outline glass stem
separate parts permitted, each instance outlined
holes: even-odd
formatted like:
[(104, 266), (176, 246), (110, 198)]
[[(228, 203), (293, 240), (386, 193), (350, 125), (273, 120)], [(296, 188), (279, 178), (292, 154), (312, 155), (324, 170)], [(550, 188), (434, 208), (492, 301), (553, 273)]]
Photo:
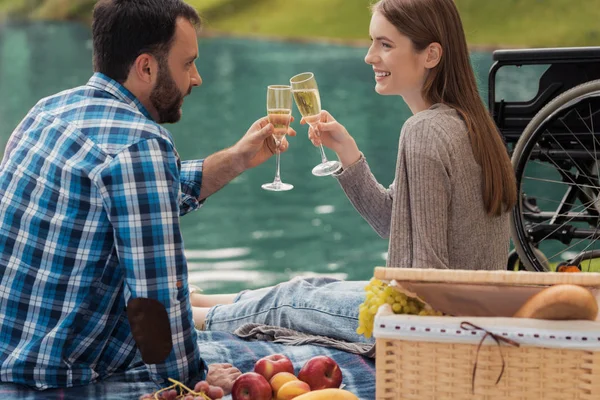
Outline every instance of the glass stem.
[(280, 174), (280, 146), (281, 142), (280, 141), (276, 141), (276, 175), (274, 181), (276, 183), (281, 183)]
[[(321, 156), (321, 163), (323, 163), (323, 164), (328, 162), (328, 160), (324, 151), (324, 148), (322, 144), (319, 147), (320, 152)], [(317, 129), (316, 124), (311, 126), (313, 127), (313, 128), (317, 137), (320, 137), (320, 134), (318, 130)]]
[(323, 145), (322, 144), (319, 146), (321, 155), (322, 163), (327, 163), (328, 161), (324, 151)]

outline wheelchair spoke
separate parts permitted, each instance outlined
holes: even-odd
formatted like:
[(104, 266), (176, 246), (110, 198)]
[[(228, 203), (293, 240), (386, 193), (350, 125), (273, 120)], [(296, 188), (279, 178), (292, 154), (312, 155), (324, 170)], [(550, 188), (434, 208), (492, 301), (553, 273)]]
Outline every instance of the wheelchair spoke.
[[(593, 126), (593, 120), (592, 116), (591, 103), (588, 105), (590, 113), (590, 117), (591, 129), (590, 133), (592, 134), (593, 142), (594, 154), (596, 154), (596, 145), (597, 141), (595, 137), (595, 134)], [(594, 245), (594, 251), (595, 249), (595, 245), (597, 241), (593, 240), (588, 246), (584, 248), (580, 254), (584, 252), (592, 245)], [(596, 176), (600, 176), (598, 164), (598, 159), (594, 162), (596, 169)], [(588, 264), (588, 273), (591, 267), (591, 263), (592, 259), (590, 257)], [(594, 237), (596, 237), (598, 230), (598, 224), (596, 224), (596, 228), (594, 232)], [(585, 126), (586, 125), (580, 115), (580, 118)]]
[[(548, 216), (549, 217), (542, 222), (532, 223), (528, 224), (531, 228), (535, 228), (541, 225), (547, 224), (548, 220), (559, 217), (569, 218), (568, 222), (578, 221), (578, 217), (587, 215), (586, 212), (591, 205), (586, 208), (582, 209), (581, 211), (557, 214), (551, 212), (547, 212)], [(533, 219), (536, 215), (533, 213), (524, 213), (523, 215), (529, 217)], [(585, 207), (584, 205), (577, 207)]]
[(579, 207), (585, 206), (585, 205), (573, 203), (564, 203), (561, 201), (549, 198), (544, 197), (540, 197), (537, 196), (535, 197), (537, 200), (541, 200), (545, 202), (552, 203), (561, 204), (565, 204), (574, 207), (574, 208)]
[[(538, 241), (539, 242), (543, 241), (551, 237), (552, 235), (560, 230), (573, 221), (575, 217), (574, 216), (570, 216), (572, 217), (570, 218), (561, 224), (549, 234), (545, 236), (545, 237)], [(590, 206), (585, 207), (585, 209), (581, 212), (587, 211), (593, 204), (588, 205)]]
[[(585, 169), (580, 166), (573, 158), (571, 155), (561, 144), (551, 132), (547, 129), (546, 131), (548, 134), (564, 152), (565, 152), (568, 157), (573, 163), (577, 168), (578, 171), (585, 171)], [(591, 157), (595, 159), (587, 149), (586, 150)], [(551, 162), (553, 162), (554, 164), (554, 162), (551, 158)]]
[[(536, 160), (529, 162), (532, 164), (538, 165), (539, 166), (543, 166), (544, 168), (565, 173), (569, 173), (572, 172), (563, 168), (562, 168), (555, 164), (551, 165), (549, 163)], [(595, 176), (591, 176), (581, 173), (577, 176), (580, 176), (590, 180), (594, 180), (599, 178)], [(556, 181), (556, 183), (564, 184), (566, 182), (562, 181)], [(525, 179), (530, 179), (530, 177), (526, 176), (522, 177)]]
[(574, 186), (579, 188), (583, 188), (600, 189), (600, 187), (592, 185), (588, 185), (575, 183), (575, 182), (571, 183), (549, 179), (539, 178), (529, 177), (525, 177), (523, 178), (532, 181), (537, 181), (542, 182), (559, 184), (563, 185)]
[(594, 132), (600, 124), (600, 79), (567, 91), (551, 101), (532, 119), (513, 148), (512, 160), (517, 178), (518, 188), (521, 198), (516, 207), (511, 222), (511, 230), (516, 249), (527, 270), (547, 270), (558, 261), (568, 260), (593, 270), (592, 259), (600, 257), (600, 152), (600, 132)]
[[(561, 118), (559, 118), (560, 121), (569, 132), (582, 147), (589, 154), (591, 158), (597, 159), (597, 157), (595, 157), (587, 150), (587, 146), (586, 146), (580, 141), (578, 137), (568, 126), (564, 121), (565, 116)], [(590, 132), (592, 135), (592, 139), (594, 143), (594, 154), (596, 154), (596, 148), (595, 146), (598, 141), (595, 136), (593, 129), (593, 119), (591, 109), (591, 104), (589, 104), (590, 112), (590, 118), (592, 126), (592, 128)], [(585, 122), (585, 121), (581, 116), (577, 110), (577, 113), (579, 117), (582, 122), (588, 129), (589, 131), (589, 128)]]
[(548, 261), (552, 260), (553, 259), (559, 255), (566, 252), (576, 246), (587, 240), (589, 240), (594, 237), (595, 233), (592, 233), (592, 234), (585, 238), (575, 243), (553, 255), (550, 257), (548, 257)]

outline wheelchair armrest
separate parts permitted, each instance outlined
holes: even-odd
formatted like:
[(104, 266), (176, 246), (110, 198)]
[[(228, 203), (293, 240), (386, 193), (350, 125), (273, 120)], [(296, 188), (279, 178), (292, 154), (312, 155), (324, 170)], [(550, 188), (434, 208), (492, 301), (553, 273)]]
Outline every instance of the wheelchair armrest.
[(600, 47), (567, 47), (563, 48), (549, 48), (527, 49), (496, 50), (493, 54), (493, 60), (500, 64), (507, 65), (536, 64), (543, 64), (560, 63), (564, 62), (573, 63), (591, 61), (600, 61)]

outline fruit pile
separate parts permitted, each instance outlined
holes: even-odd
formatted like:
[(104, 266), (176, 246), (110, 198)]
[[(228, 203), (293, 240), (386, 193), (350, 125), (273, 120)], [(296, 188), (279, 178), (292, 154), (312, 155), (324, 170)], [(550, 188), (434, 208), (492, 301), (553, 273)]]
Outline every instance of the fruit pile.
[(342, 373), (337, 363), (328, 356), (316, 356), (307, 361), (296, 376), (292, 362), (285, 355), (275, 354), (263, 358), (257, 361), (254, 368), (254, 372), (245, 373), (238, 377), (234, 383), (232, 390), (232, 400), (359, 400), (356, 396), (350, 392), (339, 388), (342, 383)]
[(409, 296), (395, 288), (380, 280), (372, 278), (369, 283), (365, 286), (366, 296), (365, 301), (359, 306), (359, 325), (356, 331), (359, 335), (364, 335), (367, 339), (372, 336), (374, 320), (376, 314), (380, 306), (386, 303), (390, 305), (395, 314), (406, 314), (432, 316), (441, 316), (442, 313), (435, 311), (427, 304), (416, 297)]

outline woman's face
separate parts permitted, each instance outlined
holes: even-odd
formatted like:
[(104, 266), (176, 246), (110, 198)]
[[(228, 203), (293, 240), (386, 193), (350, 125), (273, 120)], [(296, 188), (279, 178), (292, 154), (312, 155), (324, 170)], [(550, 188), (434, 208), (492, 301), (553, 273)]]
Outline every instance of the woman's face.
[(365, 58), (366, 63), (373, 66), (376, 83), (375, 91), (382, 95), (397, 95), (413, 97), (420, 94), (425, 78), (427, 69), (425, 68), (426, 50), (420, 53), (415, 50), (412, 41), (406, 36), (402, 34), (379, 12), (375, 12), (371, 18), (370, 29), (370, 35), (372, 43)]

